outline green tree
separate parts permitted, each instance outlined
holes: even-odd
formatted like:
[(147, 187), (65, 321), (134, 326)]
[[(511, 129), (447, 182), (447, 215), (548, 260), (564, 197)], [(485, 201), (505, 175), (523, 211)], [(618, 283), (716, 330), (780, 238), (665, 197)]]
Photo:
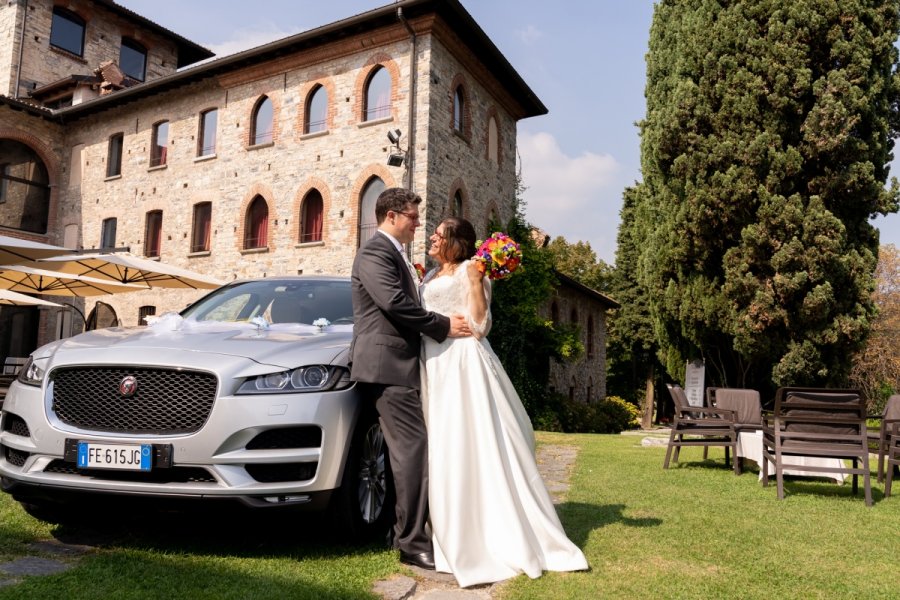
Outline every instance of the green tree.
[(543, 428), (552, 428), (561, 409), (555, 397), (547, 392), (551, 359), (563, 361), (576, 359), (583, 350), (577, 331), (569, 327), (556, 325), (541, 315), (554, 292), (556, 281), (553, 266), (553, 256), (547, 249), (537, 244), (532, 234), (534, 229), (524, 217), (523, 188), (520, 183), (517, 190), (515, 215), (504, 228), (490, 223), (489, 231), (503, 230), (520, 244), (523, 255), (521, 266), (512, 277), (493, 283), (492, 313), (493, 323), (489, 340), (521, 398), (525, 407), (535, 424)]
[(893, 142), (900, 122), (896, 47), (900, 0), (754, 0), (727, 2), (708, 0), (663, 0), (655, 6), (647, 64), (647, 115), (641, 126), (642, 162), (647, 206), (640, 212), (644, 241), (638, 272), (646, 292), (663, 362), (672, 376), (681, 376), (685, 359), (704, 358), (708, 383), (723, 385), (825, 385), (846, 383), (853, 353), (863, 345), (875, 310), (871, 297), (878, 247), (878, 233), (868, 222), (873, 215), (897, 212), (898, 183), (885, 187)]
[(598, 259), (589, 242), (579, 241), (573, 244), (568, 243), (564, 237), (560, 236), (552, 240), (547, 247), (552, 257), (555, 269), (584, 285), (597, 291), (608, 292), (611, 284), (613, 268), (602, 260)]
[(643, 233), (636, 212), (642, 206), (640, 199), (646, 188), (639, 184), (624, 191), (618, 232), (615, 269), (612, 276), (610, 293), (621, 305), (619, 309), (611, 312), (608, 323), (607, 380), (608, 395), (617, 395), (641, 407), (645, 417), (643, 425), (648, 427), (653, 406), (647, 404), (647, 385), (662, 373), (656, 357), (658, 347), (653, 328), (649, 307), (649, 300), (644, 289), (639, 285), (637, 273), (638, 258), (643, 246)]

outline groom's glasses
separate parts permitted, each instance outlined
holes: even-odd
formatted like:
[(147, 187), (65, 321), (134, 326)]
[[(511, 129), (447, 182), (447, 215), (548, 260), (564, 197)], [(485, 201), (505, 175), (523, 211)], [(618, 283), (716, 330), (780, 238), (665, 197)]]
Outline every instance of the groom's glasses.
[(396, 214), (405, 216), (411, 220), (416, 221), (420, 219), (420, 214), (416, 212), (416, 213), (409, 212), (411, 213), (397, 211)]

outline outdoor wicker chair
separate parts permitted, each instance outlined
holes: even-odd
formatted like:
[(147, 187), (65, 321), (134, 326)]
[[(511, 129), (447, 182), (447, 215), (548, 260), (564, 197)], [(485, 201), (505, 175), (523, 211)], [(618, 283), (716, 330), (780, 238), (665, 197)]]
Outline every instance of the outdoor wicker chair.
[[(668, 469), (671, 457), (677, 463), (681, 447), (688, 446), (698, 446), (706, 448), (713, 446), (723, 446), (725, 451), (725, 464), (729, 466), (729, 452), (735, 454), (737, 439), (734, 411), (709, 406), (701, 407), (690, 406), (684, 391), (679, 385), (666, 384), (675, 406), (675, 413), (663, 468)], [(740, 461), (734, 459), (734, 474), (740, 474)]]
[(888, 454), (890, 442), (890, 432), (893, 424), (900, 421), (900, 394), (890, 396), (885, 406), (881, 419), (881, 423), (878, 433), (873, 432), (869, 433), (869, 440), (877, 443), (878, 453), (878, 470), (877, 479), (879, 483), (884, 482), (884, 468), (885, 458)]
[(889, 443), (887, 455), (887, 470), (884, 493), (885, 497), (890, 497), (894, 470), (900, 467), (900, 421), (895, 421), (891, 427), (889, 435)]
[[(869, 453), (866, 425), (866, 404), (858, 390), (786, 387), (777, 390), (773, 415), (765, 419), (763, 430), (763, 447), (762, 484), (767, 487), (770, 460), (775, 466), (778, 499), (784, 499), (784, 470), (794, 468), (823, 473), (844, 473), (853, 476), (853, 494), (858, 492), (858, 476), (863, 475), (866, 505), (871, 507), (872, 503), (868, 457)], [(801, 466), (792, 461), (792, 457), (809, 457), (838, 458), (838, 466)], [(847, 467), (844, 460), (852, 460), (852, 467)]]

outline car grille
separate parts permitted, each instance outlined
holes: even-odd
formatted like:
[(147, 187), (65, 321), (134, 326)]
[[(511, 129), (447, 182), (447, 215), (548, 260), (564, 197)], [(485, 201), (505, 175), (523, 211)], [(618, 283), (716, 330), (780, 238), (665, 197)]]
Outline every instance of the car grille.
[(4, 413), (3, 418), (3, 430), (15, 435), (26, 437), (30, 437), (30, 431), (25, 421), (17, 415), (10, 413)]
[(5, 458), (11, 464), (15, 466), (22, 467), (27, 459), (30, 455), (29, 453), (4, 446)]
[[(206, 421), (212, 409), (217, 393), (217, 379), (213, 374), (203, 372), (168, 369), (107, 367), (89, 368), (59, 368), (51, 373), (53, 400), (52, 411), (65, 424), (82, 429), (95, 431), (164, 434), (184, 434), (198, 431)], [(126, 397), (119, 392), (119, 384), (129, 375), (138, 380), (134, 396)]]
[(318, 463), (294, 463), (272, 464), (249, 464), (244, 467), (248, 473), (254, 480), (264, 483), (272, 483), (294, 481), (304, 481), (314, 478)]

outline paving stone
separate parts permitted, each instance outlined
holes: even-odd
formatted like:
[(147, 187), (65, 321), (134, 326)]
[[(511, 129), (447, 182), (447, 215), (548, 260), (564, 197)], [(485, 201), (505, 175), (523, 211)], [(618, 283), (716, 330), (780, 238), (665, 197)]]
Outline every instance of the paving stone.
[(658, 437), (644, 437), (641, 442), (641, 447), (645, 447), (668, 446), (668, 438)]
[(69, 544), (54, 540), (44, 540), (31, 543), (27, 546), (31, 551), (66, 556), (77, 556), (92, 552), (95, 550), (93, 547), (79, 544)]
[(6, 563), (0, 564), (0, 570), (11, 575), (47, 575), (59, 573), (69, 569), (71, 565), (56, 560), (30, 556), (14, 560)]
[(412, 597), (417, 588), (417, 583), (414, 579), (404, 576), (398, 576), (390, 579), (376, 582), (373, 587), (373, 593), (377, 594), (386, 600), (406, 600)]

